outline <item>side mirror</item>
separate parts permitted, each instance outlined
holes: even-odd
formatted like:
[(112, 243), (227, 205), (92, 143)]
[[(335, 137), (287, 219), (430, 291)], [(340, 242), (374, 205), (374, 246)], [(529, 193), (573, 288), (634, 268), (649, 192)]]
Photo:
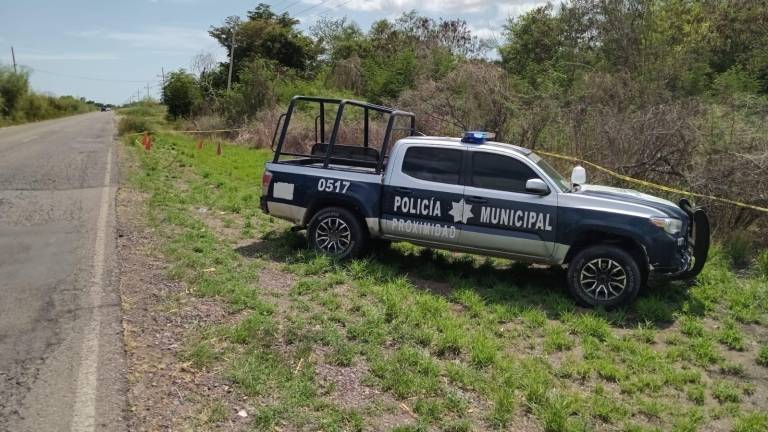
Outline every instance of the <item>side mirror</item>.
[(586, 171), (582, 166), (575, 166), (572, 172), (571, 179), (571, 183), (575, 185), (581, 185), (586, 184), (587, 180)]
[(550, 193), (550, 189), (542, 179), (534, 178), (527, 180), (526, 185), (526, 192), (533, 194), (542, 195), (547, 195)]

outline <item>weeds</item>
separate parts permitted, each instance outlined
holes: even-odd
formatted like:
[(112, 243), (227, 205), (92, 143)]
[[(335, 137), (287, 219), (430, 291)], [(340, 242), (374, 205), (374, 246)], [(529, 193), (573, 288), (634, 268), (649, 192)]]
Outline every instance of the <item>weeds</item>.
[(722, 328), (717, 333), (717, 337), (718, 341), (732, 350), (741, 351), (745, 350), (746, 346), (745, 337), (738, 324), (733, 320), (728, 320), (724, 321)]
[(722, 404), (727, 402), (736, 403), (740, 402), (741, 398), (742, 391), (734, 384), (728, 381), (721, 381), (716, 383), (712, 391), (712, 396), (716, 399)]
[(218, 400), (214, 400), (209, 403), (202, 411), (200, 416), (200, 420), (205, 424), (210, 424), (222, 422), (226, 420), (229, 416), (229, 409), (222, 401)]
[(768, 367), (768, 345), (762, 345), (759, 349), (757, 354), (756, 363), (762, 366), (767, 367)]
[(738, 268), (745, 268), (751, 260), (753, 245), (750, 235), (745, 231), (738, 230), (732, 233), (726, 241), (725, 244), (725, 250), (733, 265)]

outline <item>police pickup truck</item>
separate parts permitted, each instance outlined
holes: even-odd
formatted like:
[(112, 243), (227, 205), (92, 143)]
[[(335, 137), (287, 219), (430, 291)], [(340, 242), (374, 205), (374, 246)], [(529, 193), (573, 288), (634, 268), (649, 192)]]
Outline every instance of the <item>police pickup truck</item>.
[[(307, 229), (310, 246), (337, 259), (360, 257), (374, 239), (405, 241), (427, 247), (508, 258), (514, 260), (567, 267), (567, 285), (574, 298), (584, 305), (612, 307), (631, 303), (652, 274), (675, 279), (692, 279), (702, 270), (709, 247), (709, 227), (706, 213), (683, 199), (679, 204), (635, 191), (587, 184), (584, 168), (575, 167), (570, 182), (532, 150), (489, 140), (489, 134), (469, 132), (462, 138), (417, 136), (414, 114), (356, 101), (296, 96), (279, 122), (273, 138), (274, 161), (267, 163), (263, 178), (262, 211)], [(309, 114), (315, 116), (315, 142), (287, 144), (286, 138), (292, 118)], [(362, 144), (339, 144), (343, 115), (352, 111), (362, 126)], [(369, 124), (373, 118), (387, 122), (383, 142), (377, 147), (370, 145), (372, 129)], [(326, 124), (327, 113), (335, 114), (335, 120)], [(396, 133), (404, 135), (389, 149)], [(326, 140), (326, 126), (332, 126), (330, 138)]]

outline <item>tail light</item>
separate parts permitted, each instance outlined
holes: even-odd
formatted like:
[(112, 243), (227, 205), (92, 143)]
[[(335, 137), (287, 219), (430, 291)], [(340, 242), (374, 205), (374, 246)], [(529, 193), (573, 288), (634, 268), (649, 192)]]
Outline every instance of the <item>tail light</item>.
[(268, 195), (269, 193), (269, 188), (272, 181), (272, 177), (273, 177), (272, 173), (268, 171), (265, 171), (262, 178), (262, 194), (264, 195)]

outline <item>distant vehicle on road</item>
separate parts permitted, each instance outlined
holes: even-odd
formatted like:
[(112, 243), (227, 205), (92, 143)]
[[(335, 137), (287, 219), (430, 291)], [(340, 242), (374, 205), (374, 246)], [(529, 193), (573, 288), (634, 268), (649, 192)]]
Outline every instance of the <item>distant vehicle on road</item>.
[[(356, 101), (296, 96), (279, 122), (273, 138), (274, 160), (265, 166), (261, 207), (264, 212), (308, 229), (308, 241), (315, 250), (339, 259), (360, 257), (374, 239), (403, 241), (434, 248), (504, 257), (515, 260), (567, 267), (567, 282), (571, 295), (583, 305), (614, 307), (632, 302), (651, 274), (677, 279), (690, 279), (701, 273), (709, 248), (709, 223), (705, 212), (682, 199), (679, 204), (631, 190), (586, 184), (586, 171), (581, 167), (574, 168), (570, 182), (532, 150), (491, 140), (491, 134), (470, 131), (462, 138), (417, 136), (414, 114)], [(285, 143), (292, 117), (306, 112), (319, 113), (315, 119), (315, 139), (308, 152), (296, 149), (296, 142)], [(341, 144), (338, 138), (344, 112), (354, 109), (363, 122), (362, 145)], [(370, 145), (370, 118), (388, 119), (383, 141), (377, 149)], [(326, 112), (337, 113), (329, 140), (325, 133)], [(397, 131), (406, 135), (390, 149), (390, 142)], [(296, 108), (300, 104), (316, 104), (318, 109)]]
[(102, 106), (101, 108), (101, 112), (105, 112), (109, 109), (105, 106)]

